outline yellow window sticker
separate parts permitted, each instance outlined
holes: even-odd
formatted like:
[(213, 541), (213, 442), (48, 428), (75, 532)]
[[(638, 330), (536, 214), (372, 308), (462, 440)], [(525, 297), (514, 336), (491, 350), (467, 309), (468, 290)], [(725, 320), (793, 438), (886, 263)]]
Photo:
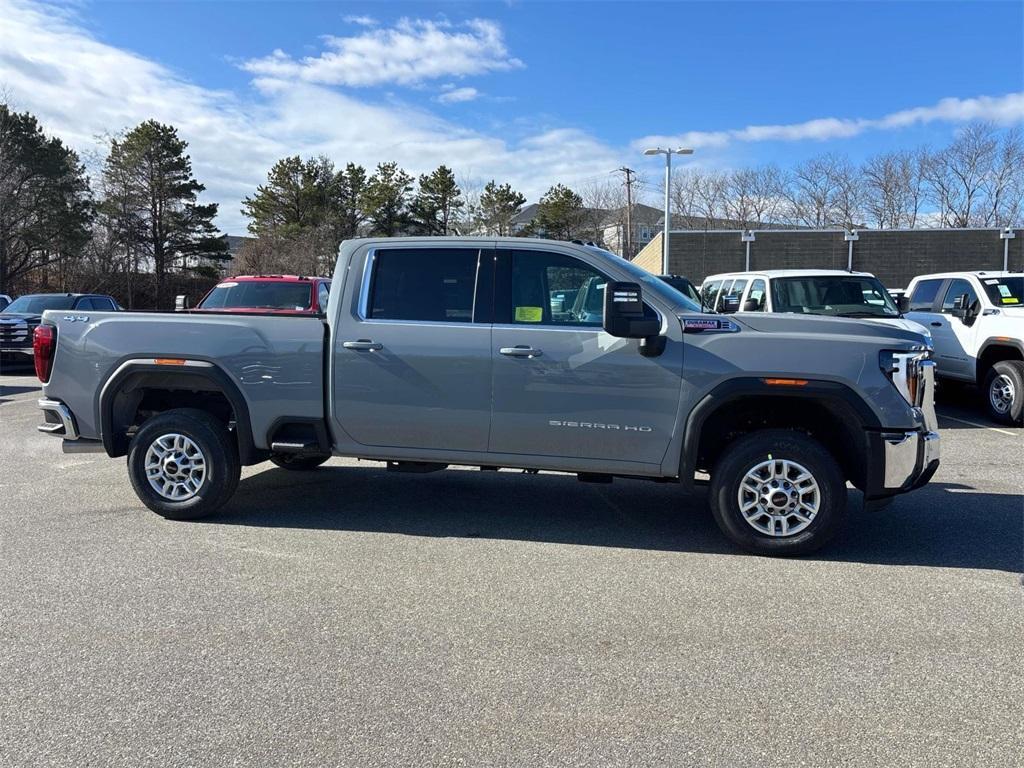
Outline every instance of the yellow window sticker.
[(517, 306), (515, 309), (515, 321), (520, 322), (537, 323), (542, 322), (542, 307), (524, 306)]
[(1019, 299), (1012, 297), (1002, 297), (1002, 304), (1020, 304)]

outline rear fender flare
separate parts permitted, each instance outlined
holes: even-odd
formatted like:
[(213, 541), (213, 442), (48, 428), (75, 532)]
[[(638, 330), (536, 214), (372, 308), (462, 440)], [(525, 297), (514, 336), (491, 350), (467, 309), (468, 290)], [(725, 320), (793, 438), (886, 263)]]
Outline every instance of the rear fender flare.
[(216, 386), (224, 395), (234, 411), (240, 462), (244, 465), (255, 463), (260, 459), (253, 438), (248, 404), (234, 380), (222, 369), (212, 362), (201, 360), (186, 360), (184, 364), (171, 366), (157, 363), (154, 358), (140, 358), (123, 361), (102, 386), (97, 402), (97, 422), (100, 426), (101, 437), (105, 451), (112, 457), (127, 455), (129, 441), (122, 435), (115, 434), (113, 425), (114, 403), (116, 397), (129, 377), (150, 374), (154, 376), (172, 374), (176, 377), (194, 377)]

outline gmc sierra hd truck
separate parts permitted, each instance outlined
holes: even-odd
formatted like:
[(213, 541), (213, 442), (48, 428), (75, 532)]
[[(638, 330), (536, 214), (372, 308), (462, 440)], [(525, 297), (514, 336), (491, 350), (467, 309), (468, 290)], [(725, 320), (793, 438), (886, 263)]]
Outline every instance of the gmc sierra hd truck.
[[(704, 484), (717, 525), (734, 543), (760, 554), (798, 554), (821, 547), (839, 529), (847, 506), (847, 482), (862, 490), (870, 506), (926, 484), (938, 467), (939, 443), (932, 400), (933, 374), (927, 338), (904, 328), (823, 317), (709, 314), (660, 279), (606, 251), (587, 245), (533, 239), (400, 238), (351, 240), (341, 245), (325, 317), (165, 313), (47, 312), (35, 339), (37, 373), (44, 382), (40, 430), (62, 438), (66, 451), (98, 450), (127, 460), (130, 481), (143, 504), (169, 519), (190, 519), (212, 514), (230, 499), (239, 481), (240, 467), (268, 460), (290, 470), (311, 470), (333, 455), (384, 461), (394, 471), (429, 472), (455, 465), (569, 472), (588, 482), (624, 477), (679, 483), (682, 497)], [(586, 286), (604, 291), (599, 309), (564, 300)]]

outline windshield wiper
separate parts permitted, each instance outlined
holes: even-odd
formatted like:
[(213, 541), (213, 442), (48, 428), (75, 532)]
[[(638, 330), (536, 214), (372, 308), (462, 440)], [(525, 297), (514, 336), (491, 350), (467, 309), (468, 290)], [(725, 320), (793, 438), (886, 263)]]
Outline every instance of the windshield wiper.
[(894, 314), (873, 312), (845, 312), (843, 313), (837, 313), (836, 316), (850, 318), (894, 318), (899, 316), (898, 314)]

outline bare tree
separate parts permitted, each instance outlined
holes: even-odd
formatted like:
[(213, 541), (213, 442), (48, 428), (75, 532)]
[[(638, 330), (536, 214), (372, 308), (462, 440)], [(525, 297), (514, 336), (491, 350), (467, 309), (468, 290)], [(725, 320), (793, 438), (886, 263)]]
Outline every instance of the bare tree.
[(983, 226), (1007, 226), (1020, 222), (1024, 197), (1024, 143), (1020, 129), (1014, 128), (1005, 134), (997, 147), (982, 185), (985, 197), (985, 205), (983, 211)]
[(790, 219), (797, 223), (814, 228), (821, 228), (835, 224), (837, 218), (843, 218), (837, 214), (837, 199), (840, 195), (843, 158), (833, 153), (813, 157), (798, 164), (789, 175), (786, 191)]
[(832, 178), (835, 190), (832, 205), (831, 224), (839, 225), (846, 229), (853, 229), (864, 224), (864, 207), (865, 189), (862, 176), (857, 168), (845, 157), (839, 157), (831, 168)]
[(898, 151), (881, 153), (869, 158), (861, 170), (865, 188), (865, 211), (871, 222), (878, 228), (890, 229), (916, 226), (924, 193), (924, 172), (928, 157), (927, 151), (922, 149), (913, 151)]
[(931, 155), (926, 167), (926, 177), (929, 187), (931, 200), (936, 207), (943, 226), (956, 227), (978, 226), (984, 221), (986, 180), (999, 146), (993, 125), (985, 123), (975, 123), (964, 128), (950, 146)]

